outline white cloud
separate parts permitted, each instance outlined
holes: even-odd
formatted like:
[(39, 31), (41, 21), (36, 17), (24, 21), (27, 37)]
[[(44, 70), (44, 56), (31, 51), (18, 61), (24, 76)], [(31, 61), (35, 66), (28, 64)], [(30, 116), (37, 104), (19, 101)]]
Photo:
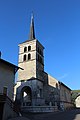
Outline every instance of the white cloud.
[(65, 78), (70, 74), (66, 73), (65, 74), (57, 78), (60, 80)]

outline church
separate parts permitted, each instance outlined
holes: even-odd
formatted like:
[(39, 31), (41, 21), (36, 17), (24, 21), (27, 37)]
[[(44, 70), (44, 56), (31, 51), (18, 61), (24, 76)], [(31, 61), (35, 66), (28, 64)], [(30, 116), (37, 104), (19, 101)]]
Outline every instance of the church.
[(49, 74), (44, 71), (44, 46), (36, 39), (34, 25), (34, 17), (32, 14), (31, 18), (30, 29), (29, 39), (19, 44), (19, 52), (18, 67), (23, 68), (18, 70), (18, 79), (16, 84), (14, 88), (14, 97), (15, 101), (17, 101), (20, 105), (21, 109), (25, 111), (30, 111), (34, 112), (38, 111), (41, 112), (41, 110), (44, 111), (48, 111), (49, 113), (49, 110), (53, 111), (53, 109), (57, 107), (57, 109), (65, 109), (71, 107), (72, 107), (71, 98), (71, 89), (64, 84), (53, 77), (49, 75)]

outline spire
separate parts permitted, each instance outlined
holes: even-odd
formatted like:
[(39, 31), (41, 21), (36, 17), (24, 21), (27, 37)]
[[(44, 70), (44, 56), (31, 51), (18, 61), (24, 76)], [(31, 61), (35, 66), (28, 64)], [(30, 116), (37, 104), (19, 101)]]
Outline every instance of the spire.
[(34, 17), (32, 13), (31, 17), (31, 21), (30, 28), (30, 34), (29, 39), (31, 40), (35, 39), (35, 35), (34, 26)]

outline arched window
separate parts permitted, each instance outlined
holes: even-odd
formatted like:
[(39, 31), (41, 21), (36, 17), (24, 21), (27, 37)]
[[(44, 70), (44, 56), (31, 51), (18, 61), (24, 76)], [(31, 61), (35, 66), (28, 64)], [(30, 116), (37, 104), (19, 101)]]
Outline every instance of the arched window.
[(31, 49), (31, 46), (28, 46), (28, 51), (32, 50)]
[(28, 60), (32, 59), (31, 58), (31, 54), (28, 54)]
[(26, 53), (23, 58), (23, 61), (26, 61)]
[(24, 47), (24, 52), (28, 51), (27, 50), (27, 47)]

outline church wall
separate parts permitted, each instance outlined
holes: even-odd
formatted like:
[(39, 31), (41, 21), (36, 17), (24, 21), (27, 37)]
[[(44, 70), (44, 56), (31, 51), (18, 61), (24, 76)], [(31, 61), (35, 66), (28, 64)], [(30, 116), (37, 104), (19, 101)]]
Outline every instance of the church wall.
[[(31, 89), (32, 91), (32, 95), (34, 99), (36, 95), (36, 99), (37, 98), (43, 97), (43, 95), (40, 96), (40, 89), (43, 89), (43, 83), (40, 81), (36, 79), (31, 79), (33, 80), (29, 80), (25, 82), (22, 82), (20, 89), (21, 89), (26, 86), (27, 87), (28, 85)], [(19, 91), (20, 91), (20, 90), (19, 89)]]
[(71, 90), (66, 87), (66, 85), (63, 85), (58, 82), (59, 81), (49, 75), (48, 76), (48, 81), (49, 85), (53, 86), (54, 87), (59, 89), (60, 93), (60, 100), (63, 101), (71, 102)]
[(24, 63), (19, 63), (19, 67), (23, 68), (25, 70), (19, 70), (18, 73), (18, 80), (26, 80), (31, 78), (34, 77), (36, 78), (36, 66), (35, 68), (36, 64), (36, 61), (34, 60), (35, 61), (31, 61), (27, 62), (27, 65), (24, 61)]
[(58, 87), (58, 80), (54, 78), (48, 74), (48, 84), (51, 86), (56, 87), (54, 88)]
[[(21, 101), (22, 100), (21, 96), (21, 92), (24, 87), (26, 91), (27, 86), (28, 87), (32, 88), (31, 89), (32, 97), (32, 105), (40, 105), (44, 104), (43, 93), (43, 83), (40, 81), (36, 79), (32, 79), (31, 81), (31, 79), (27, 81), (22, 81), (21, 84), (17, 89), (17, 93), (16, 96), (17, 94), (17, 99)], [(21, 102), (22, 104), (24, 103), (22, 102)]]
[(43, 88), (45, 88), (45, 93), (49, 93), (46, 95), (48, 96), (44, 95), (46, 99), (48, 102), (49, 103), (50, 101), (53, 105), (56, 101), (57, 106), (58, 105), (61, 103), (62, 100), (65, 109), (71, 107), (72, 107), (71, 100), (71, 90), (67, 88), (69, 87), (66, 87), (66, 85), (58, 83), (60, 82), (54, 78), (48, 74), (47, 73), (48, 79), (48, 87), (47, 85)]
[(59, 90), (54, 87), (49, 85), (45, 85), (44, 88), (44, 92), (45, 104), (47, 105), (51, 105), (49, 104), (54, 105), (55, 105), (55, 101), (57, 103), (59, 100)]
[(19, 44), (19, 54), (25, 53), (24, 52), (24, 47), (27, 47), (27, 51), (25, 52), (28, 52), (28, 46), (31, 46), (31, 51), (36, 50), (36, 39), (35, 39), (31, 41), (27, 41), (23, 43)]
[(45, 77), (44, 79), (44, 74), (41, 68), (41, 65), (40, 67), (38, 63), (37, 66), (36, 77), (41, 80), (44, 81)]
[(60, 101), (64, 101), (71, 102), (71, 90), (70, 90), (64, 86), (62, 85), (60, 85)]
[[(32, 40), (34, 41), (28, 41), (30, 42), (23, 43), (18, 46), (20, 46), (19, 51), (19, 62), (18, 66), (24, 69), (23, 71), (21, 70), (18, 71), (18, 80), (26, 80), (31, 78), (34, 77), (36, 78), (36, 40)], [(23, 58), (26, 53), (27, 57), (30, 52), (31, 56), (31, 59), (30, 60), (26, 59), (26, 61), (23, 61)], [(31, 46), (31, 50), (29, 52), (28, 50), (28, 46)], [(25, 53), (24, 51), (24, 47), (27, 47), (27, 51)]]
[(34, 51), (30, 52), (22, 54), (19, 55), (19, 65), (21, 63), (31, 61), (27, 59), (29, 58), (27, 57), (25, 62), (23, 59), (24, 59), (24, 54), (27, 56), (29, 55), (27, 54), (31, 54), (31, 60), (32, 62), (35, 58), (36, 54), (36, 52), (32, 52)]
[[(39, 41), (35, 39), (35, 40), (30, 41), (20, 44), (19, 45), (19, 61), (18, 66), (24, 69), (23, 71), (21, 70), (18, 71), (18, 80), (22, 80), (25, 79), (23, 80), (30, 79), (32, 77), (34, 77), (42, 80), (43, 78), (42, 79), (43, 73), (42, 71), (44, 71), (44, 64), (43, 66), (44, 62), (43, 57), (44, 59), (43, 54), (43, 46), (38, 42)], [(23, 58), (24, 60), (24, 55), (28, 55), (30, 52), (31, 56), (31, 60), (28, 60), (24, 61)], [(31, 50), (29, 51), (24, 52), (24, 48), (27, 47), (28, 50), (28, 46), (31, 46)], [(42, 61), (37, 61), (39, 60), (38, 57), (38, 56), (42, 58), (42, 60), (40, 59)], [(42, 63), (43, 60), (43, 65)]]

